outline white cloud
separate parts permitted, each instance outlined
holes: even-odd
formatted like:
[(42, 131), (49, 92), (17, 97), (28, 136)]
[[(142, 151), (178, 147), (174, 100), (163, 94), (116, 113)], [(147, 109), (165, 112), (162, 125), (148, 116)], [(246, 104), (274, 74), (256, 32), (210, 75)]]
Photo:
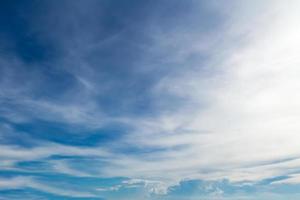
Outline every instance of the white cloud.
[(290, 177), (286, 179), (278, 181), (273, 182), (272, 184), (300, 184), (300, 175), (298, 174), (292, 174), (294, 175), (290, 175)]
[(95, 197), (95, 195), (90, 193), (77, 191), (70, 190), (66, 189), (62, 189), (46, 185), (35, 180), (34, 178), (30, 177), (26, 177), (18, 176), (20, 177), (6, 178), (1, 178), (0, 181), (0, 191), (2, 190), (13, 189), (32, 188), (41, 191), (53, 194), (62, 196), (77, 197)]
[[(69, 156), (96, 157), (109, 157), (110, 153), (100, 148), (92, 148), (76, 147), (63, 145), (52, 143), (44, 143), (44, 145), (43, 146), (28, 148), (9, 145), (0, 145), (1, 150), (0, 152), (0, 156), (1, 160), (8, 162), (32, 161), (50, 157), (51, 156), (59, 155), (60, 156)], [(56, 167), (60, 168), (59, 166)]]
[[(228, 35), (224, 34), (234, 44), (227, 44), (230, 50), (225, 57), (217, 57), (224, 51), (228, 51), (223, 45), (219, 53), (210, 63), (212, 73), (208, 76), (203, 76), (202, 67), (199, 71), (193, 70), (177, 76), (164, 78), (157, 88), (157, 94), (168, 93), (184, 98), (186, 104), (176, 111), (163, 113), (160, 117), (137, 120), (137, 131), (128, 137), (128, 143), (144, 148), (165, 147), (167, 151), (152, 152), (141, 156), (129, 156), (112, 162), (122, 166), (120, 171), (113, 169), (108, 170), (107, 174), (124, 174), (132, 177), (180, 179), (186, 177), (218, 178), (227, 177), (233, 180), (247, 180), (260, 179), (266, 176), (280, 175), (286, 173), (286, 169), (281, 168), (282, 163), (273, 164), (266, 169), (262, 166), (258, 171), (252, 170), (247, 166), (260, 165), (265, 162), (274, 162), (278, 160), (299, 156), (299, 132), (300, 98), (299, 94), (300, 84), (299, 78), (300, 74), (299, 68), (300, 60), (298, 55), (300, 44), (299, 3), (295, 1), (282, 2), (276, 1), (260, 8), (260, 12), (253, 11), (251, 7), (243, 8), (250, 15), (232, 21)], [(242, 23), (247, 23), (243, 29), (239, 27), (234, 35), (234, 27)], [(229, 34), (241, 37), (237, 41), (233, 41)], [(293, 170), (299, 167), (290, 165)], [(243, 14), (243, 9), (238, 15)]]
[(123, 186), (121, 185), (114, 185), (116, 186), (106, 187), (99, 187), (95, 189), (98, 191), (102, 192), (105, 191), (103, 192), (112, 191), (117, 191)]
[[(121, 176), (154, 181), (145, 183), (156, 192), (164, 191), (165, 186), (185, 178), (194, 178), (211, 179), (228, 178), (235, 181), (244, 180), (255, 180), (290, 173), (300, 167), (299, 133), (300, 107), (300, 70), (299, 66), (300, 38), (300, 26), (299, 1), (283, 1), (257, 1), (249, 6), (237, 3), (225, 12), (228, 19), (225, 23), (225, 29), (206, 38), (198, 37), (197, 33), (189, 35), (183, 39), (176, 37), (176, 32), (168, 39), (169, 34), (159, 33), (155, 39), (159, 45), (153, 51), (162, 48), (158, 53), (165, 52), (166, 58), (162, 63), (174, 63), (178, 65), (189, 64), (188, 60), (191, 54), (201, 57), (204, 51), (213, 51), (209, 61), (199, 64), (199, 68), (194, 66), (181, 67), (188, 70), (178, 70), (160, 81), (152, 91), (155, 96), (156, 103), (160, 105), (160, 97), (166, 94), (185, 100), (175, 111), (162, 108), (161, 116), (149, 117), (113, 119), (103, 116), (104, 121), (119, 120), (136, 128), (121, 143), (111, 145), (137, 147), (150, 152), (133, 154), (109, 153), (99, 148), (84, 148), (65, 146), (56, 144), (30, 148), (24, 148), (1, 145), (0, 158), (8, 163), (26, 160), (35, 160), (55, 155), (101, 156), (106, 158), (105, 166), (99, 168), (99, 174), (107, 176)], [(102, 113), (93, 103), (82, 106), (78, 103), (67, 106), (44, 101), (25, 100), (20, 104), (37, 111), (35, 115), (41, 113), (42, 118), (80, 124), (97, 125), (102, 123)], [(57, 170), (67, 173), (78, 173), (65, 163), (55, 165)], [(85, 87), (92, 91), (94, 85), (83, 78), (79, 79)], [(178, 35), (185, 35), (185, 31), (193, 31), (189, 26)], [(22, 185), (22, 178), (13, 184)], [(176, 40), (176, 50), (172, 48)], [(171, 97), (169, 104), (174, 104)], [(164, 150), (150, 151), (157, 148)], [(158, 43), (162, 39), (166, 43)], [(295, 158), (286, 161), (285, 158)]]

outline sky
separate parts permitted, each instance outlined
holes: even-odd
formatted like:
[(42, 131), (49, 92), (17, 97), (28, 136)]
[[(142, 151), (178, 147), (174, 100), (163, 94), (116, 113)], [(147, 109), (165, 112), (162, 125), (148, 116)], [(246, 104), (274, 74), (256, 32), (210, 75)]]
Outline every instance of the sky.
[(42, 0), (0, 0), (0, 200), (156, 200), (283, 200), (300, 198), (300, 56), (300, 2), (296, 0), (250, 0), (246, 1), (230, 0), (151, 0)]

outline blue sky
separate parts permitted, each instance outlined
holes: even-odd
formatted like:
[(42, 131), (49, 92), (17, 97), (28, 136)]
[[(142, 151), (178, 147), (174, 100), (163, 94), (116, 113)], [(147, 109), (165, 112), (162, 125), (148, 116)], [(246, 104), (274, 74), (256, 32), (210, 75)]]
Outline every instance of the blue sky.
[(243, 1), (161, 0), (146, 1), (80, 0), (26, 1), (2, 0), (0, 4), (0, 200), (26, 199), (131, 200), (283, 200), (300, 198), (300, 175), (299, 118), (300, 114), (299, 77), (300, 25), (299, 2), (295, 0), (288, 1), (266, 0)]

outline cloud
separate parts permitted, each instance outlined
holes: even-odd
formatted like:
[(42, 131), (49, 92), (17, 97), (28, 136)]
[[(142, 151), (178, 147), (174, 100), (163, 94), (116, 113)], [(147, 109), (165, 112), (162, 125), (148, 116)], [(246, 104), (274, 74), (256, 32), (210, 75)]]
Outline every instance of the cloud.
[(299, 174), (291, 174), (293, 175), (289, 175), (291, 176), (285, 179), (281, 180), (279, 180), (272, 183), (274, 184), (298, 184), (300, 183), (300, 179)]
[[(166, 112), (155, 118), (148, 118), (138, 121), (137, 130), (128, 139), (128, 143), (145, 148), (167, 148), (167, 151), (152, 152), (141, 156), (133, 156), (133, 160), (122, 160), (116, 161), (130, 170), (124, 172), (130, 176), (165, 177), (180, 179), (184, 177), (215, 178), (227, 177), (233, 180), (261, 179), (267, 176), (284, 174), (286, 169), (281, 169), (279, 163), (269, 166), (268, 170), (256, 170), (254, 175), (248, 172), (248, 165), (261, 165), (266, 162), (273, 162), (299, 156), (298, 143), (298, 133), (300, 128), (297, 124), (299, 102), (297, 92), (299, 86), (298, 75), (298, 62), (299, 40), (298, 3), (294, 1), (286, 4), (278, 2), (263, 8), (263, 13), (254, 15), (250, 15), (240, 21), (234, 22), (228, 34), (234, 31), (234, 24), (248, 23), (243, 32), (238, 28), (237, 33), (247, 35), (235, 44), (229, 44), (231, 49), (224, 58), (212, 57), (211, 68), (209, 77), (202, 68), (181, 73), (176, 76), (167, 77), (159, 83), (158, 94), (169, 93), (174, 96), (185, 100), (182, 106), (174, 111)], [(252, 13), (252, 8), (244, 8), (247, 12)], [(292, 170), (296, 170), (298, 166), (291, 166)], [(135, 171), (131, 170), (130, 166), (135, 166)], [(219, 49), (221, 55), (224, 49)], [(252, 26), (252, 30), (247, 28)]]
[[(272, 177), (288, 176), (289, 178), (276, 181), (282, 184), (297, 183), (300, 153), (299, 148), (299, 94), (299, 62), (300, 30), (298, 9), (300, 5), (297, 1), (254, 1), (242, 4), (238, 1), (215, 3), (200, 3), (192, 1), (183, 7), (178, 1), (173, 5), (165, 2), (160, 6), (150, 3), (150, 9), (143, 7), (143, 16), (131, 6), (126, 8), (130, 16), (122, 12), (111, 12), (112, 4), (101, 5), (96, 1), (71, 3), (66, 0), (61, 7), (50, 2), (46, 6), (50, 6), (44, 17), (29, 21), (39, 30), (31, 30), (44, 40), (56, 43), (62, 55), (48, 61), (33, 63), (16, 55), (1, 55), (0, 62), (1, 66), (0, 104), (0, 115), (5, 123), (1, 126), (0, 141), (0, 169), (23, 169), (18, 165), (23, 162), (43, 161), (51, 166), (51, 171), (78, 177), (127, 177), (131, 179), (112, 186), (98, 187), (98, 192), (115, 192), (125, 188), (141, 187), (155, 194), (167, 194), (169, 189), (179, 190), (190, 184), (202, 193), (213, 186), (212, 195), (223, 196), (224, 188), (219, 189), (218, 180), (228, 179), (231, 184), (248, 181), (252, 183)], [(42, 130), (54, 129), (59, 122), (71, 133), (62, 133), (64, 142), (71, 142), (67, 145), (39, 138), (29, 130), (18, 131), (18, 125), (30, 125), (34, 127), (44, 121), (51, 125)], [(122, 137), (118, 135), (107, 144), (100, 140), (93, 145), (77, 146), (71, 136), (78, 135), (83, 140), (109, 126), (124, 126)], [(35, 182), (31, 179), (17, 177), (6, 187), (23, 187), (28, 183), (31, 187), (54, 193), (64, 192)], [(21, 145), (17, 140), (21, 132), (30, 147)], [(203, 185), (194, 182), (184, 183), (185, 179), (204, 179)], [(58, 22), (55, 30), (50, 26), (54, 21)], [(116, 132), (105, 132), (108, 137)], [(179, 14), (174, 17), (169, 10)]]
[[(98, 149), (92, 148), (84, 148), (68, 146), (56, 144), (44, 144), (44, 146), (37, 147), (31, 148), (27, 148), (9, 145), (0, 145), (1, 149), (0, 157), (4, 166), (2, 165), (3, 168), (9, 167), (13, 167), (17, 164), (21, 162), (28, 161), (44, 161), (53, 166), (53, 169), (63, 172), (71, 173), (72, 172), (76, 172), (76, 170), (72, 170), (65, 165), (63, 161), (53, 161), (51, 164), (51, 157), (56, 156), (71, 156), (87, 158), (91, 157), (92, 158), (105, 158), (110, 157), (108, 152), (99, 148)], [(74, 174), (75, 175), (84, 174), (83, 172)], [(49, 159), (49, 161), (46, 160)]]
[(0, 181), (0, 190), (20, 189), (29, 188), (27, 187), (32, 188), (40, 191), (57, 195), (61, 196), (76, 197), (95, 197), (95, 195), (86, 192), (74, 191), (63, 189), (48, 186), (37, 181), (33, 178), (27, 177), (14, 177), (12, 178), (5, 178), (7, 179), (1, 178)]
[[(175, 99), (184, 99), (184, 103), (180, 103), (180, 107), (173, 112), (165, 108), (158, 117), (127, 118), (123, 120), (135, 128), (124, 143), (129, 146), (148, 147), (151, 153), (144, 153), (142, 158), (137, 155), (122, 155), (120, 160), (111, 160), (116, 166), (122, 166), (122, 170), (110, 171), (108, 168), (108, 174), (146, 176), (183, 178), (187, 176), (208, 176), (207, 172), (201, 173), (210, 168), (214, 171), (220, 171), (219, 165), (223, 167), (220, 176), (236, 178), (251, 179), (251, 174), (243, 176), (243, 166), (267, 161), (271, 161), (299, 155), (297, 144), (297, 108), (298, 103), (296, 91), (298, 86), (297, 71), (298, 31), (296, 9), (297, 5), (277, 3), (267, 8), (263, 7), (265, 14), (254, 16), (251, 8), (241, 7), (251, 14), (240, 20), (230, 21), (228, 32), (222, 33), (226, 39), (232, 41), (231, 34), (247, 34), (247, 38), (242, 38), (237, 44), (213, 45), (217, 54), (211, 57), (208, 63), (199, 63), (200, 67), (187, 69), (183, 72), (179, 71), (161, 79), (153, 91), (155, 95), (168, 94)], [(26, 107), (34, 107), (42, 113), (46, 113), (45, 118), (51, 121), (59, 115), (58, 121), (65, 121), (73, 123), (89, 124), (100, 119), (98, 107), (94, 113), (92, 108), (85, 110), (86, 106), (58, 105), (44, 101), (25, 100), (22, 104)], [(195, 43), (199, 38), (195, 36), (188, 42), (175, 36), (168, 41), (163, 35), (169, 36), (170, 32), (162, 30), (161, 34), (154, 34), (157, 45), (161, 41), (166, 41), (166, 45), (158, 45), (156, 49), (166, 49), (170, 50), (169, 54), (177, 57), (177, 49), (173, 50), (169, 47), (174, 41), (179, 39), (176, 45), (179, 52), (184, 49), (184, 55), (180, 61), (176, 60), (172, 61), (178, 64), (187, 60), (191, 54), (202, 56), (202, 50), (197, 47), (209, 50), (202, 45)], [(43, 152), (44, 148), (35, 148), (36, 155), (49, 155)], [(250, 24), (242, 30), (235, 27), (250, 20)], [(15, 149), (13, 157), (20, 153), (24, 157), (28, 152)], [(168, 149), (165, 151), (151, 152), (151, 149), (156, 147)], [(208, 38), (218, 41), (220, 36)], [(220, 56), (223, 52), (227, 52), (225, 57)], [(250, 31), (248, 27), (257, 27)], [(172, 102), (172, 97), (166, 99)], [(131, 166), (136, 166), (134, 171)], [(155, 168), (159, 165), (159, 171)], [(156, 101), (161, 100), (157, 97)]]

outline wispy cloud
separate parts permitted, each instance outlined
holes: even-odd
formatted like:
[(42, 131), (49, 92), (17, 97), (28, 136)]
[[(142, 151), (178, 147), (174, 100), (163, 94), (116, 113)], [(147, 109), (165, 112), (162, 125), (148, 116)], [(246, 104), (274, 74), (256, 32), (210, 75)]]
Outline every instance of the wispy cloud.
[[(55, 44), (54, 57), (33, 61), (20, 56), (22, 50), (6, 51), (0, 55), (0, 132), (0, 170), (33, 173), (57, 173), (79, 178), (127, 177), (129, 179), (106, 185), (93, 185), (94, 194), (109, 192), (121, 193), (125, 190), (147, 190), (146, 198), (156, 198), (155, 194), (176, 199), (175, 193), (191, 186), (198, 196), (208, 191), (210, 198), (226, 198), (226, 189), (233, 187), (241, 197), (247, 199), (248, 186), (239, 185), (249, 183), (252, 189), (264, 180), (275, 177), (287, 177), (274, 182), (259, 192), (273, 194), (278, 185), (298, 185), (300, 161), (299, 140), (299, 79), (300, 24), (299, 3), (292, 0), (287, 2), (266, 0), (243, 3), (236, 1), (227, 2), (223, 1), (206, 3), (194, 1), (169, 3), (165, 1), (159, 6), (155, 3), (134, 3), (134, 6), (95, 1), (64, 2), (60, 4), (49, 2), (38, 5), (48, 12), (41, 14), (39, 10), (23, 17), (29, 21), (26, 31), (40, 42)], [(67, 191), (39, 182), (34, 178), (26, 176), (0, 179), (0, 188), (23, 188), (28, 187), (62, 196), (93, 197), (93, 193)], [(31, 170), (21, 165), (27, 162), (42, 162), (47, 164), (47, 169)], [(118, 7), (124, 7), (125, 12)]]
[(40, 183), (33, 178), (27, 177), (14, 177), (12, 178), (0, 179), (0, 190), (17, 189), (32, 188), (40, 191), (49, 193), (62, 196), (75, 197), (95, 197), (95, 195), (90, 193), (84, 192), (78, 192), (80, 191), (62, 189), (53, 187)]

